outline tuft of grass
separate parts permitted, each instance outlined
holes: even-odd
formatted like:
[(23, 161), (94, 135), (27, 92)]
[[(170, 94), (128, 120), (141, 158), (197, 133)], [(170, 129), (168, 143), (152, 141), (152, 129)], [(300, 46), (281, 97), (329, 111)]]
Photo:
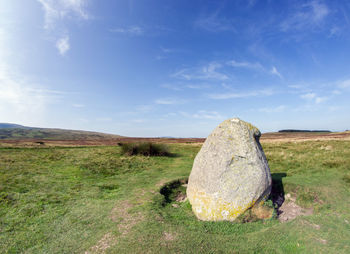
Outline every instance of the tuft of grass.
[(164, 144), (157, 144), (149, 142), (146, 142), (142, 143), (121, 143), (120, 145), (122, 149), (122, 153), (130, 156), (134, 155), (153, 156), (170, 156), (171, 154), (168, 147)]

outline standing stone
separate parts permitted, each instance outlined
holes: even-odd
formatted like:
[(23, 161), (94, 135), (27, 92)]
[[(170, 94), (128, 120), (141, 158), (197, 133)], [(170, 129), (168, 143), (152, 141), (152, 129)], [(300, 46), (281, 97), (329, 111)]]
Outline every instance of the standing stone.
[(227, 220), (232, 221), (254, 205), (267, 198), (271, 190), (271, 176), (269, 167), (263, 150), (259, 142), (260, 132), (257, 128), (250, 124), (237, 118), (233, 118), (223, 122), (209, 135), (195, 159), (188, 183), (187, 191), (187, 195), (193, 211), (200, 220), (212, 221)]

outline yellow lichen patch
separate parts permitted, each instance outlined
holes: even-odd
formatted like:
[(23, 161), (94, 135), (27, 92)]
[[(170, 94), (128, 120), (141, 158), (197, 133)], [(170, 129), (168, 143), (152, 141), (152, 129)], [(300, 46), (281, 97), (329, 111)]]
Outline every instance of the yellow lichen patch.
[(208, 195), (203, 192), (195, 190), (193, 190), (188, 193), (188, 197), (192, 205), (192, 209), (195, 214), (199, 219), (207, 221), (217, 221), (224, 220), (233, 221), (240, 215), (250, 208), (255, 204), (256, 200), (245, 204), (240, 205), (223, 201), (221, 198), (216, 198)]
[(273, 215), (274, 209), (271, 207), (265, 206), (261, 204), (257, 205), (252, 208), (252, 212), (257, 218), (262, 219), (268, 219), (272, 217)]

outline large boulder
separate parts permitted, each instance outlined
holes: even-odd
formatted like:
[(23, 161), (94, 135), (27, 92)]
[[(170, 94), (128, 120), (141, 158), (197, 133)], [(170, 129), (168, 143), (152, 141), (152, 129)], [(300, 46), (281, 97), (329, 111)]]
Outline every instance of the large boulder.
[(263, 150), (259, 142), (260, 132), (257, 128), (250, 124), (237, 118), (233, 118), (223, 122), (209, 135), (195, 159), (188, 183), (187, 191), (187, 195), (193, 211), (198, 218), (202, 220), (212, 221), (227, 220), (232, 221), (247, 210), (269, 196), (271, 189), (271, 176), (269, 167)]

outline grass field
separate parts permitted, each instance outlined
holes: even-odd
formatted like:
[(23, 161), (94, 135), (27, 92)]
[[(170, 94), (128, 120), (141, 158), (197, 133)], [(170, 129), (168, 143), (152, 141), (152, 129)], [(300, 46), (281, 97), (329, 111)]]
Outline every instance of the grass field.
[(0, 249), (2, 253), (201, 253), (350, 253), (350, 141), (324, 141), (288, 142), (266, 142), (262, 144), (269, 162), (273, 177), (282, 181), (284, 192), (296, 198), (296, 204), (313, 209), (313, 214), (309, 216), (302, 216), (282, 224), (276, 219), (248, 223), (210, 222), (198, 221), (191, 212), (189, 201), (178, 202), (171, 199), (167, 200), (160, 192), (161, 188), (168, 183), (178, 179), (185, 179), (189, 175), (195, 155), (200, 150), (200, 145), (184, 144), (169, 144), (172, 157), (125, 156), (121, 154), (121, 148), (117, 146), (79, 147), (64, 147), (0, 148)]

